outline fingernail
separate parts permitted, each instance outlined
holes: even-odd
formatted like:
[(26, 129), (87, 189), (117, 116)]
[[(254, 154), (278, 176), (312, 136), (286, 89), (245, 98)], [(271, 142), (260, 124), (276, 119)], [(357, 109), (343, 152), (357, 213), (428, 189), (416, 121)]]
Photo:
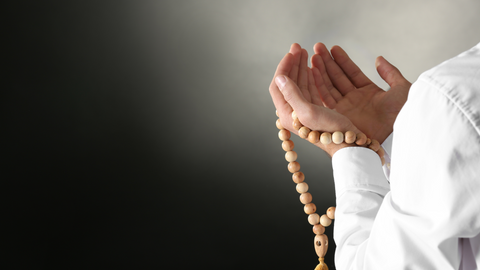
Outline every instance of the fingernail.
[(279, 77), (278, 75), (275, 79), (277, 85), (280, 90), (284, 90), (283, 89), (286, 83), (286, 79), (285, 76), (281, 75)]

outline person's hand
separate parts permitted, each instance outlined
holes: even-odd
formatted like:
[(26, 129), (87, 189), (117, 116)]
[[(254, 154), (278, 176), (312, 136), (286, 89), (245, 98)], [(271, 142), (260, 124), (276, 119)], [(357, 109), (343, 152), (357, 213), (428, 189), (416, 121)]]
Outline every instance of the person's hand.
[(386, 139), (393, 130), (393, 124), (397, 116), (407, 99), (408, 93), (411, 83), (404, 78), (398, 69), (385, 60), (383, 57), (378, 57), (376, 61), (377, 73), (388, 83), (391, 88), (389, 91), (385, 91), (376, 85), (369, 79), (364, 74), (341, 47), (335, 45), (331, 50), (331, 55), (323, 43), (317, 43), (314, 47), (315, 54), (312, 58), (312, 70), (316, 85), (325, 106), (336, 111), (347, 117), (363, 132), (370, 138), (378, 140), (381, 144)]
[[(292, 111), (295, 110), (296, 114), (303, 125), (313, 130), (329, 132), (340, 131), (344, 132), (350, 130), (356, 133), (361, 133), (346, 116), (332, 110), (324, 107), (320, 94), (316, 86), (312, 70), (307, 66), (308, 58), (308, 53), (297, 44), (293, 44), (290, 50), (280, 62), (274, 76), (269, 88), (272, 99), (279, 115), (282, 126), (293, 133), (298, 134), (292, 125), (293, 120), (291, 116)], [(332, 156), (337, 150), (348, 145), (345, 144), (336, 145), (332, 143), (326, 146), (320, 143), (315, 144)]]

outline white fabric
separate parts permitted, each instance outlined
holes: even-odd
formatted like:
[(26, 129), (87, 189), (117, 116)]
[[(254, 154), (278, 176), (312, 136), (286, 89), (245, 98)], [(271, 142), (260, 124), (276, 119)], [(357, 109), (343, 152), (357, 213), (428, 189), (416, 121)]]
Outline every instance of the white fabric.
[[(412, 86), (407, 102), (395, 121), (391, 154), (391, 172), (384, 171), (377, 154), (366, 148), (352, 147), (339, 150), (332, 158), (337, 200), (337, 206), (334, 230), (334, 239), (337, 245), (335, 260), (337, 269), (423, 269), (477, 269), (480, 265), (480, 43), (470, 50), (422, 74)], [(386, 180), (389, 173), (390, 183)]]

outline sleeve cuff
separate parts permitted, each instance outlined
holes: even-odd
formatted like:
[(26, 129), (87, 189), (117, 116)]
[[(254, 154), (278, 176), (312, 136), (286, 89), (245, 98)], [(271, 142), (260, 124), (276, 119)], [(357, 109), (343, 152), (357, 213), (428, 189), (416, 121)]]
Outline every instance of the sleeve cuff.
[(370, 149), (361, 147), (347, 147), (337, 151), (332, 158), (332, 162), (335, 185), (335, 190), (337, 198), (338, 198), (345, 192), (349, 190), (362, 190), (374, 192), (384, 196), (389, 192), (390, 188), (382, 167), (381, 161), (378, 155)]

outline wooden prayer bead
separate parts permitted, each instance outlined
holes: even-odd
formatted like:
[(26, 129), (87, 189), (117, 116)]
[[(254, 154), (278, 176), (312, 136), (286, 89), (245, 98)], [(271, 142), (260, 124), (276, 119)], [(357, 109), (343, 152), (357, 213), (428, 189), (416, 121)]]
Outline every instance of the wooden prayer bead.
[(323, 259), (328, 249), (328, 239), (326, 235), (324, 234), (317, 234), (314, 239), (314, 245), (316, 253), (319, 258)]
[(315, 226), (314, 224), (312, 231), (313, 229), (314, 234), (318, 235), (323, 234), (324, 234), (325, 230), (325, 226), (324, 228), (321, 224), (316, 224)]
[(279, 117), (278, 110), (276, 110), (276, 116)]
[(307, 138), (309, 133), (310, 133), (310, 129), (304, 126), (302, 127), (298, 130), (298, 132), (299, 136), (303, 139), (306, 139)]
[(332, 221), (326, 214), (325, 214), (320, 217), (320, 224), (325, 227), (327, 227), (331, 225)]
[(302, 194), (307, 192), (309, 188), (307, 183), (303, 182), (296, 184), (296, 189), (298, 193)]
[(292, 176), (293, 181), (298, 184), (299, 183), (303, 182), (305, 178), (305, 176), (302, 172), (298, 171), (300, 172), (295, 172)]
[(291, 135), (290, 131), (289, 131), (285, 129), (281, 130), (280, 130), (278, 134), (280, 140), (285, 141), (290, 139)]
[(327, 217), (333, 220), (335, 217), (335, 212), (336, 208), (332, 206), (333, 207), (329, 207), (326, 212)]
[(332, 141), (336, 144), (341, 144), (344, 140), (344, 135), (343, 133), (339, 131), (335, 131), (332, 135)]
[(308, 135), (308, 141), (314, 144), (318, 143), (320, 140), (320, 133), (317, 131), (311, 131)]
[(320, 216), (316, 213), (315, 213), (308, 215), (308, 222), (312, 225), (314, 225), (319, 224), (320, 220)]
[(303, 125), (299, 120), (298, 118), (293, 121), (293, 126), (295, 130), (299, 130)]
[(355, 132), (351, 131), (347, 131), (345, 134), (345, 142), (349, 144), (350, 144), (354, 143), (356, 139), (356, 135)]
[(294, 148), (294, 142), (290, 140), (287, 140), (282, 142), (282, 149), (285, 151), (292, 151)]
[(281, 130), (285, 128), (281, 125), (280, 119), (278, 119), (277, 118), (276, 123), (277, 128)]
[(327, 145), (331, 143), (332, 141), (331, 134), (327, 132), (325, 132), (321, 134), (320, 138), (320, 142), (325, 145)]
[(367, 146), (369, 146), (371, 144), (372, 140), (369, 138), (367, 138), (366, 145)]
[(287, 151), (285, 155), (285, 159), (289, 162), (292, 162), (296, 160), (297, 158), (297, 153), (294, 151)]
[(298, 119), (297, 115), (295, 111), (292, 111), (291, 115), (293, 120), (294, 120)]
[(301, 192), (300, 199), (301, 203), (303, 204), (307, 204), (312, 202), (312, 195), (310, 193), (306, 192), (302, 193)]
[(360, 146), (364, 145), (367, 141), (367, 136), (363, 133), (359, 133), (357, 136), (356, 141), (355, 143)]
[(378, 141), (374, 139), (372, 141), (371, 139), (371, 144), (367, 147), (369, 148), (376, 152), (380, 149), (380, 145)]
[(293, 161), (288, 164), (288, 168), (289, 172), (294, 173), (299, 171), (300, 169), (300, 164), (298, 162), (294, 161)]
[(315, 213), (316, 211), (316, 205), (313, 203), (309, 203), (304, 206), (304, 209), (305, 213), (309, 215)]

